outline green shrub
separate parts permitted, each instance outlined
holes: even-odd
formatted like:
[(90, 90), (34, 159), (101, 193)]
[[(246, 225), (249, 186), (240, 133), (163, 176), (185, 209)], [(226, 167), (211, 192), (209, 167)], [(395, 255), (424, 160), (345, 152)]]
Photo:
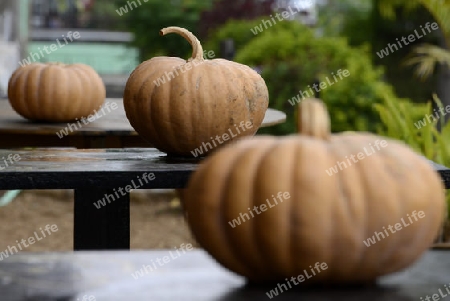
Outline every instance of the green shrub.
[[(450, 166), (450, 123), (444, 124), (444, 117), (440, 118), (429, 118), (432, 122), (428, 122), (426, 115), (441, 116), (433, 111), (433, 107), (431, 103), (423, 104), (416, 104), (409, 102), (397, 102), (391, 99), (387, 98), (384, 103), (375, 105), (375, 109), (379, 112), (383, 125), (379, 132), (382, 135), (403, 141), (415, 150), (436, 163), (446, 166)], [(439, 108), (443, 108), (442, 102), (434, 95), (434, 100)], [(439, 122), (443, 130), (439, 131), (435, 128)]]
[(261, 20), (257, 19), (255, 20), (233, 20), (228, 22), (224, 25), (218, 28), (213, 34), (208, 37), (207, 41), (202, 41), (203, 48), (208, 50), (212, 50), (219, 55), (220, 52), (220, 44), (222, 40), (229, 38), (233, 38), (235, 46), (237, 50), (241, 49), (255, 36), (250, 29), (260, 24)]
[[(450, 123), (444, 124), (444, 117), (434, 119), (428, 118), (433, 121), (429, 123), (425, 115), (430, 115), (440, 117), (440, 113), (436, 114), (431, 103), (423, 104), (416, 104), (409, 102), (397, 102), (386, 97), (385, 103), (375, 104), (375, 109), (379, 112), (383, 125), (379, 132), (379, 134), (392, 138), (403, 141), (416, 151), (432, 161), (445, 166), (450, 166)], [(447, 218), (450, 218), (450, 195), (447, 191)], [(434, 95), (434, 100), (439, 108), (443, 108), (441, 101)], [(439, 122), (441, 126), (441, 133), (435, 128)]]
[[(295, 104), (293, 97), (297, 97), (300, 91), (310, 91), (308, 85), (312, 85), (315, 80), (326, 83), (328, 78), (333, 85), (329, 85), (320, 91), (320, 96), (329, 108), (333, 132), (352, 130), (376, 132), (381, 125), (379, 116), (373, 108), (373, 104), (382, 102), (385, 97), (395, 98), (392, 88), (388, 85), (382, 82), (383, 70), (373, 66), (366, 48), (351, 48), (345, 39), (339, 38), (316, 37), (313, 31), (297, 22), (283, 21), (278, 23), (255, 36), (250, 29), (259, 24), (261, 20), (251, 21), (230, 21), (211, 36), (207, 45), (208, 49), (214, 49), (221, 39), (231, 38), (235, 40), (237, 50), (236, 61), (252, 66), (259, 66), (263, 68), (262, 75), (265, 80), (270, 92), (270, 107), (286, 112), (288, 118), (286, 123), (272, 128), (264, 129), (260, 132), (282, 135), (291, 133), (295, 131), (294, 115), (297, 107), (290, 104), (289, 100)], [(339, 69), (349, 71), (350, 75), (336, 81), (332, 77)]]

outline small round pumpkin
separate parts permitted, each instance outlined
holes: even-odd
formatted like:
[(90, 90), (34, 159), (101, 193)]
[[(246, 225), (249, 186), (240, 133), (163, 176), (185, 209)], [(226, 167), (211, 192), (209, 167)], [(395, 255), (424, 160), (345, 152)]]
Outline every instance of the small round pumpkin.
[(186, 60), (175, 57), (155, 57), (140, 64), (131, 74), (126, 84), (124, 95), (124, 104), (126, 115), (134, 129), (146, 140), (158, 149), (172, 155), (192, 157), (196, 149), (201, 149), (204, 155), (217, 147), (240, 137), (254, 135), (262, 123), (268, 104), (268, 91), (264, 81), (258, 73), (249, 67), (244, 65), (223, 59), (216, 59), (208, 60), (203, 58), (203, 50), (201, 44), (193, 34), (185, 29), (177, 27), (169, 27), (161, 30), (161, 35), (176, 33), (185, 38), (193, 47), (192, 59)]
[[(221, 149), (204, 160), (198, 170), (193, 174), (183, 195), (183, 204), (189, 226), (200, 245), (225, 267), (256, 282), (283, 281), (308, 273), (309, 277), (301, 284), (350, 284), (371, 282), (377, 277), (405, 268), (416, 260), (432, 243), (439, 231), (445, 212), (445, 200), (444, 187), (440, 178), (427, 161), (401, 142), (366, 133), (330, 134), (328, 113), (322, 102), (309, 99), (300, 103), (299, 122), (300, 134), (280, 138), (263, 136), (240, 140)], [(336, 167), (345, 161), (347, 166)], [(337, 172), (329, 174), (330, 168)], [(320, 271), (315, 268), (319, 263)]]
[(24, 118), (35, 121), (58, 122), (66, 122), (88, 116), (101, 107), (105, 99), (106, 93), (105, 87), (103, 81), (93, 68), (87, 65), (81, 64), (75, 64), (67, 65), (60, 63), (33, 63), (28, 65), (18, 68), (12, 75), (9, 81), (8, 88), (8, 98), (13, 109)]

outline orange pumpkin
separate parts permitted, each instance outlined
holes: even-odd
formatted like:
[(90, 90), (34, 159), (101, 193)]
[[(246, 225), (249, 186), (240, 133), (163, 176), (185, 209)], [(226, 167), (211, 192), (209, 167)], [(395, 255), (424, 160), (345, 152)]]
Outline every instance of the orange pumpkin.
[(9, 81), (8, 90), (8, 98), (13, 109), (19, 114), (25, 118), (36, 121), (59, 122), (65, 122), (86, 117), (101, 107), (105, 99), (106, 93), (105, 87), (103, 81), (93, 68), (87, 65), (81, 64), (66, 65), (61, 63), (32, 63), (32, 64), (18, 68), (12, 75)]
[[(256, 282), (281, 281), (303, 275), (303, 284), (322, 283), (348, 283), (369, 282), (380, 276), (403, 269), (415, 261), (431, 245), (439, 230), (445, 214), (445, 200), (444, 187), (440, 178), (427, 161), (401, 142), (365, 133), (330, 134), (329, 119), (325, 106), (317, 100), (305, 100), (300, 104), (299, 123), (300, 135), (281, 137), (260, 136), (250, 139), (242, 139), (221, 149), (207, 158), (192, 176), (183, 195), (183, 203), (189, 225), (200, 245), (227, 268)], [(315, 269), (319, 263), (321, 270)]]
[(264, 81), (259, 74), (247, 66), (223, 59), (207, 60), (203, 58), (203, 50), (201, 44), (193, 34), (185, 29), (177, 27), (170, 27), (161, 30), (161, 34), (177, 33), (189, 41), (193, 48), (193, 55), (189, 60), (173, 57), (155, 57), (139, 65), (130, 76), (127, 82), (124, 94), (124, 104), (127, 117), (135, 130), (145, 139), (161, 151), (174, 155), (185, 156), (191, 156), (196, 149), (202, 148), (203, 155), (221, 145), (240, 137), (254, 135), (262, 123), (268, 104), (268, 91)]

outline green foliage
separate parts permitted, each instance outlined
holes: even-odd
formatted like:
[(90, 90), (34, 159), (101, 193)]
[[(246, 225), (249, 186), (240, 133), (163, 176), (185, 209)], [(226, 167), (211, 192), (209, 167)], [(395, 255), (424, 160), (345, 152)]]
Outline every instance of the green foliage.
[(352, 44), (352, 40), (355, 39), (362, 42), (359, 43), (362, 44), (370, 40), (371, 30), (371, 23), (369, 25), (372, 8), (372, 0), (339, 0), (335, 1), (328, 1), (327, 5), (321, 6), (319, 8), (319, 21), (318, 26), (323, 31), (325, 36), (347, 36), (350, 40), (350, 44)]
[(382, 16), (383, 16), (388, 19), (395, 19), (395, 17), (399, 8), (405, 12), (410, 12), (416, 9), (420, 6), (420, 0), (378, 0), (377, 3), (378, 8)]
[[(379, 134), (392, 138), (403, 141), (416, 151), (432, 161), (445, 166), (450, 166), (450, 140), (447, 138), (450, 137), (450, 123), (444, 124), (444, 117), (438, 112), (441, 108), (445, 112), (444, 108), (440, 100), (436, 96), (432, 96), (438, 108), (433, 110), (432, 103), (422, 104), (415, 104), (408, 102), (398, 102), (393, 99), (387, 98), (384, 103), (376, 104), (375, 107), (379, 113), (382, 120), (383, 126)], [(450, 217), (450, 194), (447, 192), (447, 199), (448, 209), (447, 218)], [(436, 117), (434, 119), (428, 118), (433, 122), (428, 122), (427, 115)], [(441, 126), (441, 133), (436, 128), (438, 122)]]
[(251, 32), (250, 28), (253, 28), (261, 23), (261, 19), (256, 19), (254, 20), (234, 20), (228, 22), (210, 35), (207, 40), (204, 44), (204, 49), (212, 50), (216, 53), (220, 53), (220, 42), (228, 38), (233, 38), (236, 50), (243, 48), (255, 35)]
[[(375, 109), (379, 112), (383, 125), (379, 132), (379, 134), (403, 141), (414, 149), (429, 159), (445, 166), (450, 166), (450, 140), (447, 138), (450, 137), (450, 123), (444, 124), (444, 118), (439, 112), (439, 108), (444, 108), (438, 97), (434, 96), (434, 101), (437, 105), (437, 109), (433, 110), (433, 106), (430, 102), (426, 104), (414, 104), (406, 101), (400, 102), (387, 98), (385, 102), (375, 105)], [(436, 127), (439, 123), (442, 128), (440, 133)], [(428, 122), (427, 115), (435, 117), (428, 119), (432, 122)]]
[[(211, 39), (211, 47), (220, 39), (227, 38), (234, 38), (238, 47), (236, 61), (252, 66), (259, 66), (263, 68), (262, 75), (270, 91), (270, 107), (284, 111), (288, 116), (287, 122), (279, 126), (262, 130), (261, 132), (281, 135), (295, 132), (294, 112), (298, 106), (289, 104), (289, 100), (298, 95), (300, 91), (311, 91), (308, 86), (313, 84), (316, 79), (320, 82), (332, 82), (320, 91), (320, 96), (328, 106), (332, 123), (332, 131), (336, 132), (349, 130), (368, 131), (375, 132), (380, 125), (379, 115), (373, 108), (373, 103), (381, 103), (385, 97), (395, 98), (391, 87), (382, 82), (383, 70), (372, 66), (367, 49), (350, 47), (345, 39), (339, 38), (319, 38), (314, 35), (313, 31), (297, 22), (282, 21), (255, 36), (250, 30), (262, 21), (257, 20), (249, 22), (241, 21), (237, 22), (233, 21), (221, 28)], [(350, 75), (336, 81), (333, 75), (340, 69), (349, 71)], [(308, 96), (314, 96), (310, 92)]]
[(159, 34), (160, 29), (171, 26), (177, 26), (185, 28), (191, 31), (195, 34), (198, 28), (198, 23), (202, 11), (210, 7), (213, 0), (195, 1), (197, 0), (169, 0), (165, 1), (155, 0), (141, 1), (142, 5), (130, 10), (128, 4), (129, 0), (115, 0), (116, 8), (128, 7), (128, 13), (123, 14), (121, 18), (125, 18), (127, 22), (127, 28), (135, 34), (135, 40), (134, 45), (138, 47), (141, 51), (142, 59), (148, 59), (154, 56), (162, 55), (171, 56), (176, 56), (186, 58), (190, 57), (192, 50), (188, 42), (179, 36), (175, 35), (169, 35), (162, 38)]
[[(402, 7), (404, 10), (409, 11), (422, 7), (428, 11), (437, 23), (439, 28), (443, 35), (446, 45), (450, 45), (450, 0), (388, 0), (378, 0), (378, 6), (381, 14), (387, 18), (394, 19), (396, 15), (394, 10), (398, 7)], [(450, 53), (447, 49), (428, 44), (425, 44), (415, 48), (410, 57), (406, 61), (408, 65), (416, 65), (415, 73), (418, 78), (425, 79), (431, 76), (435, 71), (437, 64), (443, 64), (447, 69), (450, 65)]]

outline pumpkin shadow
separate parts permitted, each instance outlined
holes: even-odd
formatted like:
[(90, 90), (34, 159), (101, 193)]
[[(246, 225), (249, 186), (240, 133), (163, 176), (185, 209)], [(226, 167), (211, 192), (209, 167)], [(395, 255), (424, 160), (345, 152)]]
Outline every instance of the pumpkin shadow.
[(67, 123), (72, 123), (77, 121), (76, 119), (67, 121), (55, 121), (37, 120), (33, 120), (27, 119), (20, 115), (18, 116), (21, 116), (21, 119), (16, 119), (8, 120), (8, 123), (13, 124), (19, 125), (34, 126), (32, 125), (41, 126), (46, 126), (44, 125), (53, 126), (59, 126), (63, 127), (67, 126)]
[[(316, 285), (305, 287), (293, 287), (282, 292), (278, 291), (278, 295), (272, 293), (269, 298), (270, 291), (275, 289), (276, 285), (256, 285), (248, 282), (247, 284), (233, 291), (229, 292), (215, 301), (236, 301), (259, 300), (263, 300), (275, 298), (279, 301), (344, 301), (417, 301), (418, 297), (412, 295), (411, 291), (405, 291), (404, 289), (393, 287), (387, 287), (376, 284), (336, 286), (330, 285), (326, 286), (320, 285)], [(427, 292), (423, 292), (419, 296), (425, 296)]]

